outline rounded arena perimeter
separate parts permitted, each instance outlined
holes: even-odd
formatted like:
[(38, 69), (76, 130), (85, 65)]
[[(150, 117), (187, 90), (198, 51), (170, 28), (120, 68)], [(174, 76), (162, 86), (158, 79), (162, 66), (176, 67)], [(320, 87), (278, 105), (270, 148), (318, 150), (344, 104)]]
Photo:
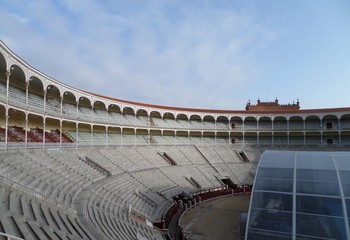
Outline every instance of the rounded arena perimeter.
[(179, 239), (183, 237), (177, 229), (172, 229), (171, 221), (177, 221), (177, 216), (187, 209), (206, 200), (226, 195), (249, 194), (255, 175), (255, 170), (261, 155), (267, 149), (348, 150), (350, 145), (350, 108), (300, 110), (299, 102), (280, 106), (277, 100), (273, 102), (257, 102), (256, 106), (248, 103), (245, 110), (233, 111), (183, 108), (145, 104), (101, 96), (71, 87), (49, 77), (33, 68), (13, 53), (4, 43), (0, 42), (0, 228), (0, 236), (7, 235), (13, 239)]

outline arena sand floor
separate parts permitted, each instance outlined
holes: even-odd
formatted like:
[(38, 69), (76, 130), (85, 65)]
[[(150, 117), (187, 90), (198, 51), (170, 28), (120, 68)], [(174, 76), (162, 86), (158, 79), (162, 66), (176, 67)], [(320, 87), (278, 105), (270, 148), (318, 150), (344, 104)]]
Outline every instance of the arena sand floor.
[(215, 240), (240, 239), (239, 232), (239, 222), (240, 212), (248, 212), (250, 196), (234, 196), (232, 197), (221, 198), (204, 203), (188, 211), (182, 218), (180, 223), (188, 240)]

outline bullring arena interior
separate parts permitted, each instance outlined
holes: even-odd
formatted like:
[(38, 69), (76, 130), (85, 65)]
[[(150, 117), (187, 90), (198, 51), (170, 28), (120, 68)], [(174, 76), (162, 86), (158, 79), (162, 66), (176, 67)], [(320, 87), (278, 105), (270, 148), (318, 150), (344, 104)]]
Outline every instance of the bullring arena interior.
[[(0, 49), (0, 238), (7, 239), (215, 239), (228, 239), (224, 232), (234, 232), (229, 239), (244, 239), (245, 231), (239, 220), (225, 220), (223, 212), (239, 216), (238, 212), (246, 212), (260, 160), (265, 153), (294, 152), (342, 152), (350, 150), (350, 108), (314, 109), (300, 109), (300, 103), (280, 104), (277, 99), (271, 102), (248, 103), (245, 110), (217, 110), (182, 108), (146, 104), (102, 96), (66, 85), (40, 72), (25, 62), (1, 42)], [(344, 229), (335, 237), (325, 230), (322, 236), (311, 238), (312, 234), (304, 233), (297, 227), (286, 227), (272, 222), (273, 227), (257, 223), (257, 216), (248, 218), (247, 225), (256, 228), (249, 239), (282, 239), (259, 235), (259, 229), (266, 234), (286, 233), (283, 239), (295, 239), (295, 234), (299, 234), (298, 239), (349, 239), (349, 208), (337, 216), (337, 221), (345, 221)], [(229, 229), (222, 229), (209, 238), (188, 226), (207, 217), (202, 228), (209, 228), (219, 221), (236, 221)], [(339, 200), (344, 208), (350, 205), (350, 194), (344, 189), (350, 185), (349, 171), (337, 175), (342, 182)], [(268, 208), (268, 215), (286, 209), (287, 205), (281, 206), (281, 201), (268, 200), (260, 208)], [(205, 212), (221, 207), (225, 210), (205, 217)], [(320, 226), (326, 227), (326, 221), (319, 220)], [(223, 206), (234, 205), (229, 211)], [(273, 186), (274, 180), (272, 176), (269, 181)], [(269, 197), (275, 189), (270, 189)], [(294, 200), (292, 210), (296, 209)], [(323, 215), (333, 216), (331, 212)], [(184, 224), (179, 223), (181, 216)], [(283, 192), (281, 186), (277, 192)], [(295, 224), (297, 217), (292, 217)]]

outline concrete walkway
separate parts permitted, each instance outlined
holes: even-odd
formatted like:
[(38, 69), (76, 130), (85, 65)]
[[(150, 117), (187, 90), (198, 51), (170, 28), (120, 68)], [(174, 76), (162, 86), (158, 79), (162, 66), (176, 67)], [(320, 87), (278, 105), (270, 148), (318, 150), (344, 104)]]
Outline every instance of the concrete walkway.
[(239, 234), (239, 218), (240, 212), (247, 212), (249, 207), (250, 196), (233, 196), (207, 202), (200, 205), (186, 213), (181, 220), (181, 225), (188, 240), (215, 240), (240, 239)]

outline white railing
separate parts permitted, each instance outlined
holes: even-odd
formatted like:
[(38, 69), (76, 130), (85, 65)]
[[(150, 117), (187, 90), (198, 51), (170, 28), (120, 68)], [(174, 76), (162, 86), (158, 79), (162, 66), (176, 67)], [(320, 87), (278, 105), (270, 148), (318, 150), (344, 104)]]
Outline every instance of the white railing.
[(6, 240), (24, 240), (24, 239), (11, 235), (1, 232), (0, 231), (0, 236), (2, 236), (6, 237)]

